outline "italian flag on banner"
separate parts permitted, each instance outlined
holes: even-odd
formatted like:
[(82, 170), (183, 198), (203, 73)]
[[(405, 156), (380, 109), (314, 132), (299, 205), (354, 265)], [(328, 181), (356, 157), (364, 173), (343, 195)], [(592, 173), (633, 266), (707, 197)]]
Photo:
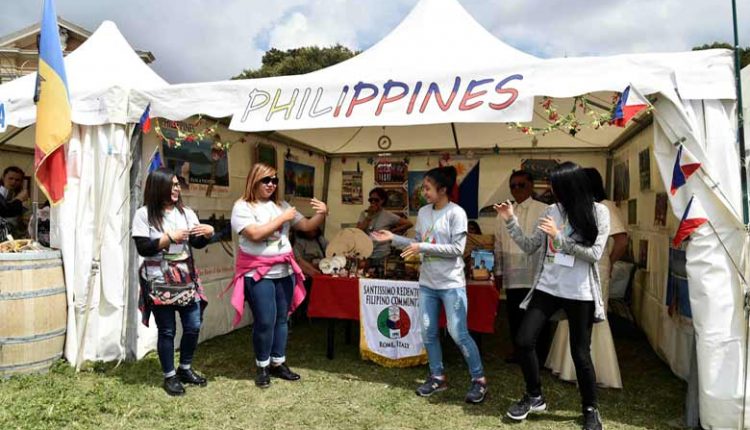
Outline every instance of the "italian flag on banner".
[(406, 367), (419, 365), (428, 362), (421, 336), (421, 319), (419, 315), (419, 284), (415, 282), (372, 279), (359, 279), (360, 317), (360, 349), (362, 357), (387, 367)]

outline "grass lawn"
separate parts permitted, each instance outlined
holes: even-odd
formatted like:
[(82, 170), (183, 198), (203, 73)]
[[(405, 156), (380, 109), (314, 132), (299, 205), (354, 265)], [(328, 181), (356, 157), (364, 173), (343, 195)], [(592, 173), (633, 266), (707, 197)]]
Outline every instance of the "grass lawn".
[[(137, 363), (93, 364), (87, 371), (77, 374), (64, 362), (57, 363), (49, 374), (18, 377), (0, 382), (0, 429), (28, 428), (33, 429), (285, 429), (308, 428), (337, 429), (438, 429), (443, 430), (489, 428), (538, 429), (579, 429), (579, 398), (575, 385), (561, 382), (545, 371), (543, 383), (550, 411), (518, 425), (503, 418), (507, 406), (521, 395), (523, 386), (520, 368), (503, 363), (507, 341), (502, 335), (484, 337), (483, 358), (490, 385), (489, 398), (481, 405), (466, 405), (463, 400), (468, 384), (468, 373), (460, 355), (450, 340), (444, 340), (445, 361), (451, 389), (427, 399), (417, 397), (412, 390), (427, 374), (426, 368), (395, 369), (385, 368), (359, 360), (357, 344), (345, 345), (342, 334), (337, 334), (336, 360), (325, 359), (325, 322), (296, 323), (290, 338), (288, 355), (290, 366), (302, 375), (302, 381), (293, 383), (275, 380), (268, 390), (260, 390), (254, 386), (250, 329), (246, 328), (201, 344), (198, 349), (194, 367), (210, 379), (207, 388), (188, 388), (187, 396), (173, 399), (164, 393), (158, 359), (154, 353)], [(600, 401), (605, 427), (609, 429), (646, 429), (667, 428), (682, 415), (685, 386), (656, 356), (642, 337), (616, 339), (625, 390), (600, 390)]]

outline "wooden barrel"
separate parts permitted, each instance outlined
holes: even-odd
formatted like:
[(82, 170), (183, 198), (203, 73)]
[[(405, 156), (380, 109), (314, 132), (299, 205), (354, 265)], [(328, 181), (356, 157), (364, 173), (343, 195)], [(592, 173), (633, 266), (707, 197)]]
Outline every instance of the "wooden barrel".
[(60, 251), (51, 251), (20, 253), (0, 253), (0, 378), (23, 373), (47, 372), (54, 361), (62, 357), (66, 330), (67, 304), (62, 261)]

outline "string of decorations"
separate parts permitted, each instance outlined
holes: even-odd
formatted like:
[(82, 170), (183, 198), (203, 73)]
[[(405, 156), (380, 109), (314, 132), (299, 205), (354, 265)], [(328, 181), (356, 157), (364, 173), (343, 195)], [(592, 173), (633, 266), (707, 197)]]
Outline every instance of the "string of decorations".
[(162, 130), (162, 122), (157, 118), (154, 119), (155, 123), (154, 130), (158, 137), (164, 141), (171, 147), (180, 147), (184, 142), (200, 144), (203, 141), (212, 141), (212, 156), (223, 156), (235, 143), (246, 143), (245, 137), (243, 136), (233, 141), (227, 140), (223, 140), (218, 131), (219, 122), (217, 121), (212, 125), (206, 127), (200, 128), (201, 124), (205, 122), (200, 115), (194, 123), (171, 121), (165, 121), (164, 127), (175, 130), (177, 136), (173, 137), (166, 136)]

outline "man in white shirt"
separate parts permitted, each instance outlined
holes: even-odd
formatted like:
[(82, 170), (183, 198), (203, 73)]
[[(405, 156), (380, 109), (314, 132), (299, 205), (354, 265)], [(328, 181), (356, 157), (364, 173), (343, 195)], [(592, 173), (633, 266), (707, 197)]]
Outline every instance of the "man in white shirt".
[[(515, 338), (523, 317), (524, 311), (519, 306), (530, 290), (535, 276), (534, 270), (540, 253), (528, 255), (520, 249), (510, 237), (504, 222), (498, 215), (495, 237), (495, 278), (499, 288), (505, 289), (510, 336), (514, 346), (514, 351), (505, 361), (511, 363), (515, 362)], [(540, 217), (547, 205), (532, 198), (533, 190), (533, 176), (528, 172), (523, 170), (513, 171), (509, 181), (510, 191), (514, 200), (513, 207), (519, 223), (525, 234), (530, 235), (537, 226)], [(539, 338), (537, 346), (537, 352), (542, 362), (546, 359), (550, 339), (549, 328), (545, 327)]]

